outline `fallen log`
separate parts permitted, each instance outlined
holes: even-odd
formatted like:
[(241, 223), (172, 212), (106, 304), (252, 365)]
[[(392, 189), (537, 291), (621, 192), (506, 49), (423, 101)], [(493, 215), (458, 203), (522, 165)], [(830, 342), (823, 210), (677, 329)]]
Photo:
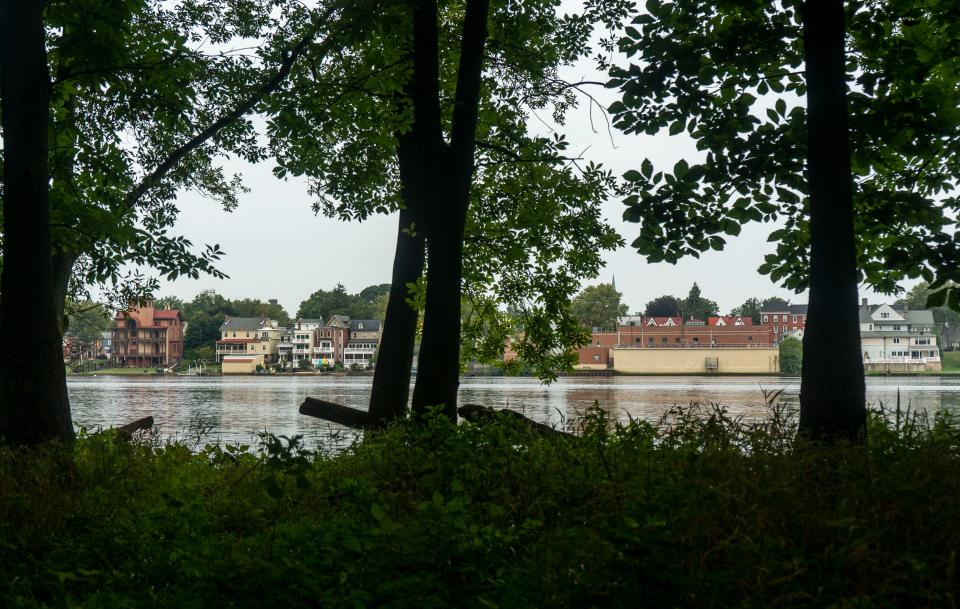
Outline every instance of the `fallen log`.
[[(306, 397), (298, 409), (300, 414), (318, 418), (352, 428), (362, 430), (377, 427), (377, 422), (371, 418), (368, 411), (362, 410), (315, 398)], [(466, 404), (458, 408), (458, 413), (463, 419), (473, 423), (481, 424), (495, 422), (499, 416), (509, 421), (526, 427), (535, 432), (548, 437), (576, 437), (572, 434), (533, 420), (518, 412), (506, 409), (499, 410), (474, 404)]]
[[(124, 441), (130, 441), (135, 433), (138, 431), (145, 430), (152, 428), (154, 424), (154, 420), (152, 416), (146, 416), (126, 424), (119, 427), (113, 428), (116, 432), (118, 438)], [(104, 430), (95, 433), (102, 433), (108, 430)]]
[(305, 415), (319, 418), (356, 429), (367, 429), (374, 426), (374, 422), (367, 411), (353, 408), (331, 402), (310, 397), (306, 397), (300, 406), (299, 413)]
[(473, 423), (487, 423), (496, 421), (498, 416), (527, 428), (546, 437), (577, 437), (570, 433), (556, 429), (546, 424), (535, 421), (516, 411), (507, 409), (496, 409), (475, 404), (465, 404), (457, 409), (460, 416)]

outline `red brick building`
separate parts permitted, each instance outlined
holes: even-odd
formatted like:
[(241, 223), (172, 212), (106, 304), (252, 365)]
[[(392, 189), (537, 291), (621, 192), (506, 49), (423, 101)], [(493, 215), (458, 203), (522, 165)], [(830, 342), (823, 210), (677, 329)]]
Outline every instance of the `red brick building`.
[(807, 314), (807, 304), (790, 305), (778, 302), (765, 303), (761, 309), (761, 325), (770, 327), (774, 337), (774, 341), (777, 342), (797, 330), (805, 330)]
[(145, 306), (117, 313), (112, 338), (112, 358), (118, 367), (166, 367), (182, 359), (183, 347), (184, 321), (180, 310), (164, 309), (158, 310), (154, 308), (153, 301), (147, 301)]
[(608, 364), (611, 347), (656, 349), (701, 348), (735, 348), (768, 347), (774, 345), (774, 335), (771, 326), (753, 325), (751, 317), (711, 317), (706, 320), (682, 320), (678, 317), (626, 317), (616, 331), (592, 333), (590, 344), (580, 349), (579, 364)]

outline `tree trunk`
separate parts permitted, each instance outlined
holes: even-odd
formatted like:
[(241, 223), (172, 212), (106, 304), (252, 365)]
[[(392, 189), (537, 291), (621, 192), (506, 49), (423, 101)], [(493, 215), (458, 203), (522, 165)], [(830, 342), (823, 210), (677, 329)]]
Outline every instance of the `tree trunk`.
[(807, 90), (808, 122), (807, 159), (810, 194), (810, 228), (811, 250), (808, 322), (805, 333), (800, 400), (800, 431), (811, 439), (822, 441), (861, 441), (865, 430), (865, 391), (860, 342), (852, 194), (853, 190), (848, 137), (845, 68), (843, 0), (809, 0), (804, 4), (803, 27)]
[(369, 408), (370, 417), (376, 424), (381, 426), (403, 416), (407, 409), (412, 360), (419, 312), (407, 302), (407, 285), (420, 279), (423, 272), (425, 248), (420, 208), (422, 199), (416, 160), (416, 144), (413, 131), (398, 136), (398, 162), (401, 181), (401, 192), (405, 207), (399, 214), (397, 240), (389, 299), (373, 382)]
[[(457, 390), (459, 386), (463, 235), (474, 169), (475, 143), (479, 106), (483, 56), (487, 33), (488, 0), (469, 0), (465, 12), (449, 146), (447, 151), (427, 140), (423, 146), (418, 146), (424, 179), (431, 182), (433, 195), (425, 201), (428, 253), (427, 290), (423, 333), (413, 398), (413, 410), (420, 415), (430, 406), (442, 406), (445, 414), (453, 420), (457, 420)], [(420, 78), (431, 78), (432, 82), (414, 86), (415, 92), (423, 93), (436, 86), (437, 30), (435, 2), (418, 4), (414, 12), (414, 80), (418, 80), (418, 65), (422, 66)], [(432, 114), (440, 105), (432, 100), (427, 112)], [(415, 115), (420, 97), (414, 95)]]
[(52, 265), (49, 201), (48, 128), (50, 101), (50, 82), (45, 45), (41, 0), (3, 0), (0, 4), (0, 83), (4, 144), (4, 262), (0, 279), (0, 352), (4, 355), (0, 368), (0, 436), (14, 444), (32, 444), (55, 439), (71, 441), (73, 432), (62, 357), (62, 345), (59, 329), (59, 313), (54, 305), (56, 291)]

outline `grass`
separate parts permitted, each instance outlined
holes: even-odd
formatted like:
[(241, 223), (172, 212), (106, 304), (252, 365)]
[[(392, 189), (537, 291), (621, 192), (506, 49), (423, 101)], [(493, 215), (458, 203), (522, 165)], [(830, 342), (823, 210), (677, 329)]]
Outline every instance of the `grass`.
[(944, 371), (951, 371), (960, 372), (960, 351), (943, 351), (941, 354), (941, 363)]
[(481, 426), (432, 421), (422, 427), (406, 421), (334, 455), (307, 450), (298, 440), (264, 436), (260, 448), (210, 446), (195, 453), (186, 445), (143, 440), (130, 446), (109, 433), (82, 437), (72, 449), (50, 446), (28, 451), (0, 447), (0, 607), (476, 607), (955, 607), (960, 535), (960, 433), (942, 418), (933, 423), (909, 414), (871, 415), (868, 445), (821, 448), (794, 443), (792, 423), (780, 412), (768, 421), (749, 425), (716, 409), (695, 407), (674, 410), (658, 424), (611, 425), (599, 410), (583, 420), (580, 438), (544, 438), (505, 422)]

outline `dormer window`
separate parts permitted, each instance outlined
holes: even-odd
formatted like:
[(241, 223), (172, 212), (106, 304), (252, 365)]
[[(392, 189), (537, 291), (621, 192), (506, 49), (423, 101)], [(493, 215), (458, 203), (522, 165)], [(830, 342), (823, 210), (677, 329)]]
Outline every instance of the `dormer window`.
[(648, 320), (647, 325), (650, 326), (656, 326), (657, 324), (655, 320), (655, 319), (652, 318)]
[(888, 319), (889, 317), (889, 313), (887, 312), (882, 312), (881, 314), (881, 318), (884, 319)]

